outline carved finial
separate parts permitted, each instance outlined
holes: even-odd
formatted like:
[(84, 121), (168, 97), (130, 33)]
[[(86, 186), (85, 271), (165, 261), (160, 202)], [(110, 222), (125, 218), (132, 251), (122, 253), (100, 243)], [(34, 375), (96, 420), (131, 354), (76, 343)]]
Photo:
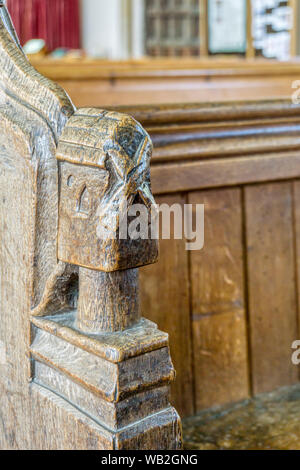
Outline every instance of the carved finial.
[(154, 201), (150, 185), (150, 159), (152, 151), (152, 143), (146, 131), (132, 118), (123, 114), (95, 109), (81, 109), (72, 116), (65, 127), (58, 145), (57, 153), (60, 169), (60, 197), (58, 247), (58, 259), (67, 263), (79, 266), (79, 294), (77, 320), (77, 327), (82, 331), (93, 333), (119, 331), (129, 327), (138, 321), (140, 315), (138, 296), (138, 267), (156, 262), (158, 255), (158, 241), (154, 239), (130, 239), (126, 234), (120, 235), (123, 217), (127, 218), (127, 210), (135, 201), (139, 201), (140, 207), (145, 210), (147, 216), (145, 220), (148, 227)]
[(137, 200), (145, 207), (149, 215), (155, 203), (151, 192), (150, 181), (150, 159), (152, 152), (152, 143), (147, 133), (133, 118), (119, 113), (103, 111), (96, 109), (81, 109), (71, 117), (63, 131), (57, 150), (57, 158), (60, 163), (61, 184), (60, 189), (60, 217), (58, 243), (58, 258), (65, 262), (95, 270), (108, 272), (137, 267), (156, 262), (158, 257), (158, 241), (150, 239), (131, 240), (119, 235), (120, 226), (122, 218), (127, 215), (127, 209)]

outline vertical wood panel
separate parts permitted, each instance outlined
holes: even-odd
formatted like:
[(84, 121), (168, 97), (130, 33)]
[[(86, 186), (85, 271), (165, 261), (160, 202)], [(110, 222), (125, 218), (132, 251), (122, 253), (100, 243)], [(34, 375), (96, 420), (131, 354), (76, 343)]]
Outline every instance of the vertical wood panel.
[[(299, 308), (300, 304), (300, 181), (293, 182), (293, 193), (294, 221), (295, 243), (295, 255), (296, 279), (296, 283), (297, 311), (297, 317), (298, 335), (296, 339), (300, 339), (300, 312)], [(300, 369), (298, 375), (300, 379)]]
[(255, 51), (253, 42), (252, 27), (252, 16), (253, 18), (252, 11), (252, 0), (247, 0), (247, 43), (246, 58), (249, 59), (253, 59), (255, 56)]
[(189, 203), (205, 203), (205, 241), (204, 248), (200, 251), (190, 252), (191, 260), (192, 302), (194, 346), (194, 361), (196, 388), (196, 406), (198, 410), (220, 404), (236, 401), (248, 397), (249, 393), (247, 343), (246, 332), (246, 318), (244, 302), (244, 271), (242, 241), (242, 226), (241, 193), (239, 188), (191, 193), (189, 197)]
[(278, 387), (291, 384), (297, 382), (297, 368), (291, 363), (291, 344), (297, 337), (297, 312), (295, 290), (294, 248), (293, 231), (292, 208), (292, 187), (290, 183), (274, 183), (245, 188), (245, 197), (247, 240), (249, 306), (251, 341), (253, 390), (255, 394), (272, 390)]
[(194, 356), (196, 376), (196, 403), (197, 411), (219, 405), (238, 401), (249, 397), (248, 379), (247, 350), (245, 315), (242, 310), (231, 311), (232, 312), (209, 315), (194, 320)]
[[(189, 299), (188, 262), (188, 258), (184, 240), (160, 240), (160, 256), (157, 264), (140, 269), (142, 315), (157, 323), (160, 329), (169, 333), (170, 339), (171, 356), (177, 373), (175, 382), (172, 386), (172, 403), (177, 409), (181, 416), (186, 416), (194, 413), (193, 398), (191, 333)], [(156, 197), (157, 204), (167, 203), (171, 205), (175, 203), (184, 204), (186, 200), (179, 195)]]

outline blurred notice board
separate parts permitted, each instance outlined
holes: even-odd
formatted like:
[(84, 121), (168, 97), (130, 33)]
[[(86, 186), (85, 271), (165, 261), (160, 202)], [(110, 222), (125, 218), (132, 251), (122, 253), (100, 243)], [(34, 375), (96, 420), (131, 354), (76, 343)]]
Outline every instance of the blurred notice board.
[(208, 0), (208, 45), (209, 53), (213, 54), (226, 53), (245, 53), (247, 46), (247, 0)]
[(287, 0), (252, 0), (252, 29), (253, 43), (256, 56), (262, 56), (267, 58), (271, 58), (279, 60), (287, 60), (290, 58), (291, 46), (291, 30), (293, 22), (293, 10)]

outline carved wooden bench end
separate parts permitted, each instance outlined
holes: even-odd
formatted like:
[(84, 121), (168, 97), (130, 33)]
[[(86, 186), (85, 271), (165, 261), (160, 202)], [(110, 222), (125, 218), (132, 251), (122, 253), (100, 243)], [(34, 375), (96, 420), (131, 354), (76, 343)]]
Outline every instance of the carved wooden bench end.
[[(2, 206), (2, 220), (23, 221), (19, 226), (20, 232), (16, 239), (1, 225), (4, 247), (1, 253), (1, 266), (5, 265), (5, 250), (19, 252), (18, 260), (13, 266), (8, 261), (6, 277), (1, 286), (1, 296), (7, 298), (2, 307), (4, 318), (0, 338), (8, 352), (17, 345), (17, 334), (26, 338), (11, 360), (17, 366), (0, 381), (4, 396), (14, 383), (13, 411), (0, 410), (11, 427), (15, 426), (15, 414), (24, 422), (14, 443), (0, 437), (0, 447), (130, 449), (181, 449), (181, 420), (169, 401), (169, 386), (176, 375), (169, 355), (168, 336), (140, 315), (138, 288), (138, 267), (155, 262), (158, 256), (158, 241), (150, 239), (136, 240), (120, 236), (121, 224), (127, 216), (127, 209), (136, 201), (150, 210), (154, 203), (150, 185), (150, 160), (152, 148), (149, 136), (137, 122), (129, 116), (97, 109), (75, 109), (63, 90), (42, 77), (30, 66), (22, 52), (5, 7), (0, 5), (0, 88), (1, 138), (0, 185), (8, 188), (10, 207)], [(31, 315), (23, 319), (20, 305), (31, 305)], [(20, 283), (26, 287), (21, 291), (10, 279), (20, 278)], [(17, 317), (14, 324), (8, 315), (13, 307)], [(31, 324), (31, 337), (27, 336), (26, 320)], [(15, 175), (23, 183), (15, 187)], [(0, 195), (4, 201), (7, 191), (3, 188)], [(24, 416), (29, 408), (29, 418)], [(26, 340), (30, 355), (26, 352)]]

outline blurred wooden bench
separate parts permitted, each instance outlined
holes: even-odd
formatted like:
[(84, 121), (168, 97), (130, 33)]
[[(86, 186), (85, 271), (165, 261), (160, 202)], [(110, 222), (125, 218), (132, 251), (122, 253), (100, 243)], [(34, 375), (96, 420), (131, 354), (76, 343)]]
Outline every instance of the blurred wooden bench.
[(244, 100), (289, 98), (293, 92), (292, 83), (299, 79), (300, 62), (296, 60), (284, 63), (262, 59), (251, 60), (226, 58), (196, 59), (146, 59), (138, 61), (110, 62), (112, 61), (86, 59), (72, 60), (35, 59), (31, 58), (33, 65), (44, 75), (61, 84), (70, 95), (76, 106), (112, 106), (150, 104), (213, 102)]

